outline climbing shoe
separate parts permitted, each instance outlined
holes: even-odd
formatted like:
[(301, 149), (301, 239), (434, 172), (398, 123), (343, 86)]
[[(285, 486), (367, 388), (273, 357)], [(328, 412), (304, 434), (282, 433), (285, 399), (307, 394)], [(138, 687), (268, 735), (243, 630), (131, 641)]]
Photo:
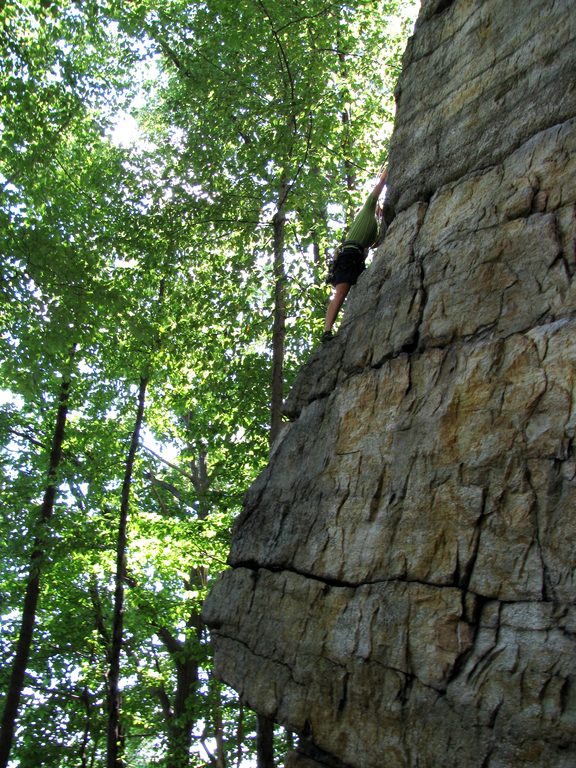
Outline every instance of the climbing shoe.
[(324, 343), (331, 340), (334, 336), (332, 330), (327, 330), (329, 331), (324, 331), (321, 337), (321, 342)]

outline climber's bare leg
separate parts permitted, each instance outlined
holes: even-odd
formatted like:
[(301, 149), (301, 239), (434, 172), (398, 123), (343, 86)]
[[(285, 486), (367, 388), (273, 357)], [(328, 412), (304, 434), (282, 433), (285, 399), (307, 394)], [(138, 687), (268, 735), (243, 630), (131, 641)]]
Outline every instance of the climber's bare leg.
[(351, 288), (351, 283), (339, 283), (334, 287), (334, 291), (326, 312), (325, 324), (324, 331), (327, 332), (331, 331), (336, 318)]

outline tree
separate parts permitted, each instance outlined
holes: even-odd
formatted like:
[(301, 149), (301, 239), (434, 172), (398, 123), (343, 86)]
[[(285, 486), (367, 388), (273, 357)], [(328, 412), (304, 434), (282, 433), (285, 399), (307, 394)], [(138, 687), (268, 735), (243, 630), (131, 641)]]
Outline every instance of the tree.
[[(379, 69), (383, 37), (373, 19), (397, 4), (257, 1), (235, 7), (219, 0), (200, 5), (183, 2), (70, 2), (3, 4), (0, 33), (7, 55), (0, 70), (2, 136), (0, 150), (2, 280), (0, 284), (0, 388), (7, 398), (0, 417), (3, 470), (2, 569), (3, 661), (14, 656), (23, 601), (20, 583), (29, 559), (26, 544), (34, 519), (34, 505), (46, 488), (46, 460), (54, 430), (54, 412), (70, 347), (76, 345), (75, 368), (71, 372), (65, 441), (56, 479), (56, 512), (49, 520), (33, 645), (27, 664), (14, 756), (22, 765), (35, 764), (40, 737), (45, 765), (104, 765), (108, 710), (117, 712), (116, 690), (107, 705), (107, 679), (122, 681), (122, 732), (125, 760), (132, 764), (241, 766), (244, 756), (254, 753), (255, 716), (213, 678), (209, 637), (200, 620), (201, 601), (215, 574), (225, 566), (230, 527), (248, 484), (266, 461), (270, 437), (281, 429), (280, 404), (294, 371), (309, 350), (323, 313), (322, 252), (343, 226), (353, 195), (341, 181), (354, 170), (357, 184), (378, 165), (387, 142), (377, 123), (388, 117), (391, 89)], [(139, 147), (120, 148), (108, 140), (114, 116), (134, 95), (130, 79), (146, 90), (145, 106), (133, 107), (145, 140)], [(136, 434), (135, 404), (144, 378), (147, 405), (138, 427), (140, 442), (136, 455), (125, 442)], [(131, 524), (116, 536), (117, 515), (127, 524), (129, 487)]]
[(9, 683), (5, 698), (4, 709), (0, 730), (0, 767), (5, 768), (8, 764), (16, 723), (16, 719), (24, 682), (30, 651), (40, 590), (40, 583), (49, 524), (53, 514), (57, 491), (58, 470), (61, 462), (67, 415), (70, 384), (70, 378), (67, 374), (62, 381), (59, 395), (56, 419), (52, 440), (46, 485), (36, 527), (30, 560), (30, 564), (23, 604), (21, 625)]
[(110, 649), (110, 665), (108, 675), (108, 731), (107, 764), (109, 768), (125, 765), (123, 745), (124, 738), (120, 716), (121, 700), (119, 688), (120, 658), (123, 642), (124, 596), (124, 584), (127, 572), (126, 557), (128, 516), (134, 463), (140, 439), (144, 415), (146, 389), (148, 384), (148, 377), (142, 376), (139, 383), (136, 418), (126, 461), (122, 488), (117, 542), (113, 622)]

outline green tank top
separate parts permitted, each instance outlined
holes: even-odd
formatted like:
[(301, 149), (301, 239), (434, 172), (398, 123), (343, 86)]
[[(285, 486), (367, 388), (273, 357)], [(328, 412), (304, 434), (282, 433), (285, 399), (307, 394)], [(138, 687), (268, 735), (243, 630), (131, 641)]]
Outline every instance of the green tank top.
[(375, 214), (377, 201), (376, 197), (371, 193), (362, 207), (353, 220), (347, 232), (344, 243), (351, 241), (360, 245), (364, 248), (368, 248), (375, 242), (378, 232), (378, 227)]

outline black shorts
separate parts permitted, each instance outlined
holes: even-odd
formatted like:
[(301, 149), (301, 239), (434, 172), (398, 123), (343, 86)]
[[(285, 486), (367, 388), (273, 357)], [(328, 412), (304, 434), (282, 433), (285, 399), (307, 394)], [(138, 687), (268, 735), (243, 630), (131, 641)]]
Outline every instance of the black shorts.
[(364, 251), (353, 245), (343, 245), (339, 253), (333, 266), (331, 284), (335, 286), (342, 283), (347, 283), (351, 285), (355, 285), (359, 276), (366, 268)]

